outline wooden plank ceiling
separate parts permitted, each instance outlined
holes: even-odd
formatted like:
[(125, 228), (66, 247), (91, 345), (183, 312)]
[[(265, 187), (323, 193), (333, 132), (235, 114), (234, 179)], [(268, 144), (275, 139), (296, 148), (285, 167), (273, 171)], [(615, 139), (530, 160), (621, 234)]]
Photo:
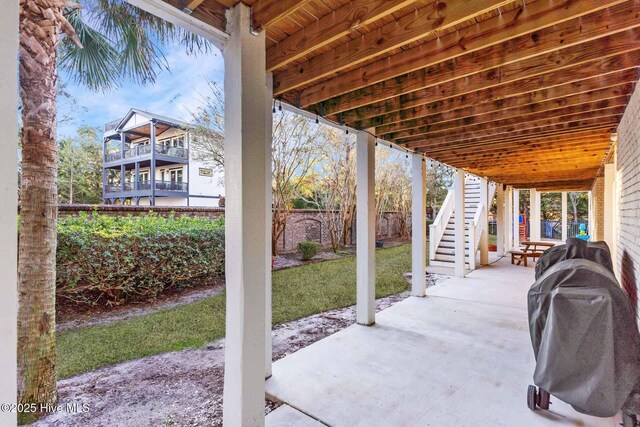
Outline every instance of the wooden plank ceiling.
[[(266, 30), (267, 69), (273, 72), (275, 97), (337, 122), (372, 132), (409, 150), (421, 152), (434, 159), (506, 185), (544, 190), (587, 190), (598, 173), (611, 144), (611, 140), (636, 83), (640, 61), (640, 0), (243, 0), (253, 9), (254, 28)], [(175, 6), (189, 6), (194, 16), (224, 31), (224, 11), (235, 4), (237, 0), (188, 0), (179, 5), (177, 0), (165, 0)]]

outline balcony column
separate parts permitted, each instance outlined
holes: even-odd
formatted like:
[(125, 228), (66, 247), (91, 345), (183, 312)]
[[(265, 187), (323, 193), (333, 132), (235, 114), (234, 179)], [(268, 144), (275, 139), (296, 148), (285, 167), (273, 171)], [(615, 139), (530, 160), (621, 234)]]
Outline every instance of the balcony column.
[(102, 170), (102, 186), (103, 202), (105, 202), (107, 197), (108, 174), (108, 169), (103, 167)]
[(124, 164), (123, 163), (120, 167), (120, 188), (121, 192), (125, 192), (126, 188), (126, 169)]
[(412, 156), (412, 259), (412, 295), (418, 297), (424, 297), (426, 294), (426, 259), (427, 255), (426, 246), (426, 164), (421, 153), (414, 153)]
[(541, 193), (534, 189), (530, 189), (530, 210), (529, 208), (530, 215), (530, 240), (535, 241), (541, 241)]
[(506, 214), (505, 210), (504, 197), (504, 188), (502, 184), (496, 183), (496, 202), (497, 206), (496, 213), (496, 254), (499, 258), (504, 255), (505, 227)]
[(357, 265), (357, 293), (356, 316), (357, 323), (364, 325), (370, 325), (375, 323), (375, 138), (365, 130), (357, 133), (356, 150), (356, 231), (357, 241), (356, 245), (357, 255), (356, 259)]
[(465, 209), (465, 171), (462, 169), (457, 169), (455, 173), (454, 192), (455, 238), (455, 250), (454, 254), (455, 258), (455, 276), (460, 277), (465, 277), (465, 272), (466, 256), (465, 252), (466, 248), (466, 232)]
[(561, 225), (562, 229), (561, 232), (561, 236), (562, 242), (566, 242), (568, 233), (568, 219), (567, 215), (568, 211), (567, 200), (567, 192), (562, 192), (561, 195), (562, 200), (561, 203), (562, 209), (561, 207), (562, 216), (561, 221)]
[(514, 188), (513, 191), (513, 250), (519, 250), (520, 246), (520, 238), (519, 234), (520, 230), (520, 224), (519, 220), (520, 216), (519, 195), (519, 189)]
[[(488, 213), (490, 205), (489, 197), (488, 180), (485, 178), (480, 178), (480, 196), (481, 204), (485, 206), (479, 220), (483, 230), (480, 236), (479, 244), (480, 254), (480, 265), (488, 265), (489, 263), (488, 247), (489, 241), (488, 237), (489, 233), (488, 217)], [(471, 241), (469, 245), (472, 245)]]
[[(4, 2), (0, 16), (0, 82), (0, 127), (6, 137), (0, 145), (0, 183), (0, 233), (2, 240), (0, 247), (0, 321), (0, 339), (3, 344), (0, 348), (0, 367), (2, 371), (2, 380), (0, 384), (0, 403), (17, 404), (17, 310), (18, 306), (17, 285), (17, 236), (18, 184), (17, 180), (18, 124), (18, 43), (19, 1)], [(15, 411), (0, 411), (0, 426), (14, 426), (18, 423)]]
[(250, 9), (240, 2), (227, 12), (227, 30), (229, 38), (223, 50), (225, 62), (224, 84), (225, 104), (225, 142), (224, 147), (226, 206), (225, 238), (226, 304), (226, 327), (223, 423), (225, 427), (264, 426), (266, 299), (268, 270), (267, 213), (267, 166), (270, 162), (269, 149), (271, 142), (267, 128), (266, 72), (265, 31), (255, 32), (251, 29)]
[(149, 176), (151, 188), (150, 206), (155, 206), (156, 180), (156, 123), (153, 119), (150, 124), (150, 143), (151, 149), (150, 172)]
[(120, 132), (120, 143), (121, 159), (124, 159), (125, 157), (125, 146), (126, 136), (124, 132)]
[(134, 190), (137, 191), (139, 190), (139, 177), (140, 167), (139, 162), (135, 162), (135, 166), (134, 185)]

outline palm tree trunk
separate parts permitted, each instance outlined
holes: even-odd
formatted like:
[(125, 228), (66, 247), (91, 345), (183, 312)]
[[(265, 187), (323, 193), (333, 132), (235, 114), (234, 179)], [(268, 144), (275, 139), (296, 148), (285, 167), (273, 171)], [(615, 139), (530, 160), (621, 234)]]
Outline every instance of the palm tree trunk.
[[(20, 0), (20, 92), (23, 104), (22, 115), (22, 171), (20, 231), (18, 274), (19, 307), (18, 312), (18, 401), (23, 404), (55, 404), (57, 400), (55, 365), (56, 359), (55, 336), (55, 277), (57, 194), (56, 99), (57, 68), (56, 63), (56, 46), (60, 29), (66, 22), (61, 14), (61, 8), (46, 0)], [(19, 418), (22, 423), (32, 421), (33, 414), (22, 413)]]

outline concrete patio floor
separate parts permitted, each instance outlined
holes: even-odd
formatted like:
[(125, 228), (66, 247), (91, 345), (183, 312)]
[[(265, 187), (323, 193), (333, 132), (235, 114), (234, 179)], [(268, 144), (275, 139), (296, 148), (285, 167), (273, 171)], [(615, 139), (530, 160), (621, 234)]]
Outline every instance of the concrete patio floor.
[(408, 298), (377, 314), (375, 326), (354, 325), (274, 363), (272, 376), (267, 382), (267, 394), (287, 404), (267, 416), (267, 426), (403, 426), (613, 426), (619, 424), (619, 419), (601, 419), (582, 415), (554, 397), (550, 411), (530, 411), (526, 404), (526, 390), (532, 379), (534, 360), (527, 325), (526, 293), (534, 278), (534, 267), (512, 266), (506, 257), (496, 263), (476, 270), (463, 279), (452, 278), (428, 289), (426, 298)]

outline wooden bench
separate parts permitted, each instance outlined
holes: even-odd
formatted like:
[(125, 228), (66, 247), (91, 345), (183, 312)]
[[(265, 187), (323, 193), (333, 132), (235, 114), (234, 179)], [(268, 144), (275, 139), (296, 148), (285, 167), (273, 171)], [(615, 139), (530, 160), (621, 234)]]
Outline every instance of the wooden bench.
[(511, 262), (513, 265), (517, 261), (516, 265), (520, 265), (521, 261), (526, 267), (528, 264), (528, 258), (534, 259), (539, 258), (542, 254), (542, 252), (536, 251), (529, 251), (531, 252), (523, 251), (517, 251), (513, 250), (515, 251), (511, 251)]

